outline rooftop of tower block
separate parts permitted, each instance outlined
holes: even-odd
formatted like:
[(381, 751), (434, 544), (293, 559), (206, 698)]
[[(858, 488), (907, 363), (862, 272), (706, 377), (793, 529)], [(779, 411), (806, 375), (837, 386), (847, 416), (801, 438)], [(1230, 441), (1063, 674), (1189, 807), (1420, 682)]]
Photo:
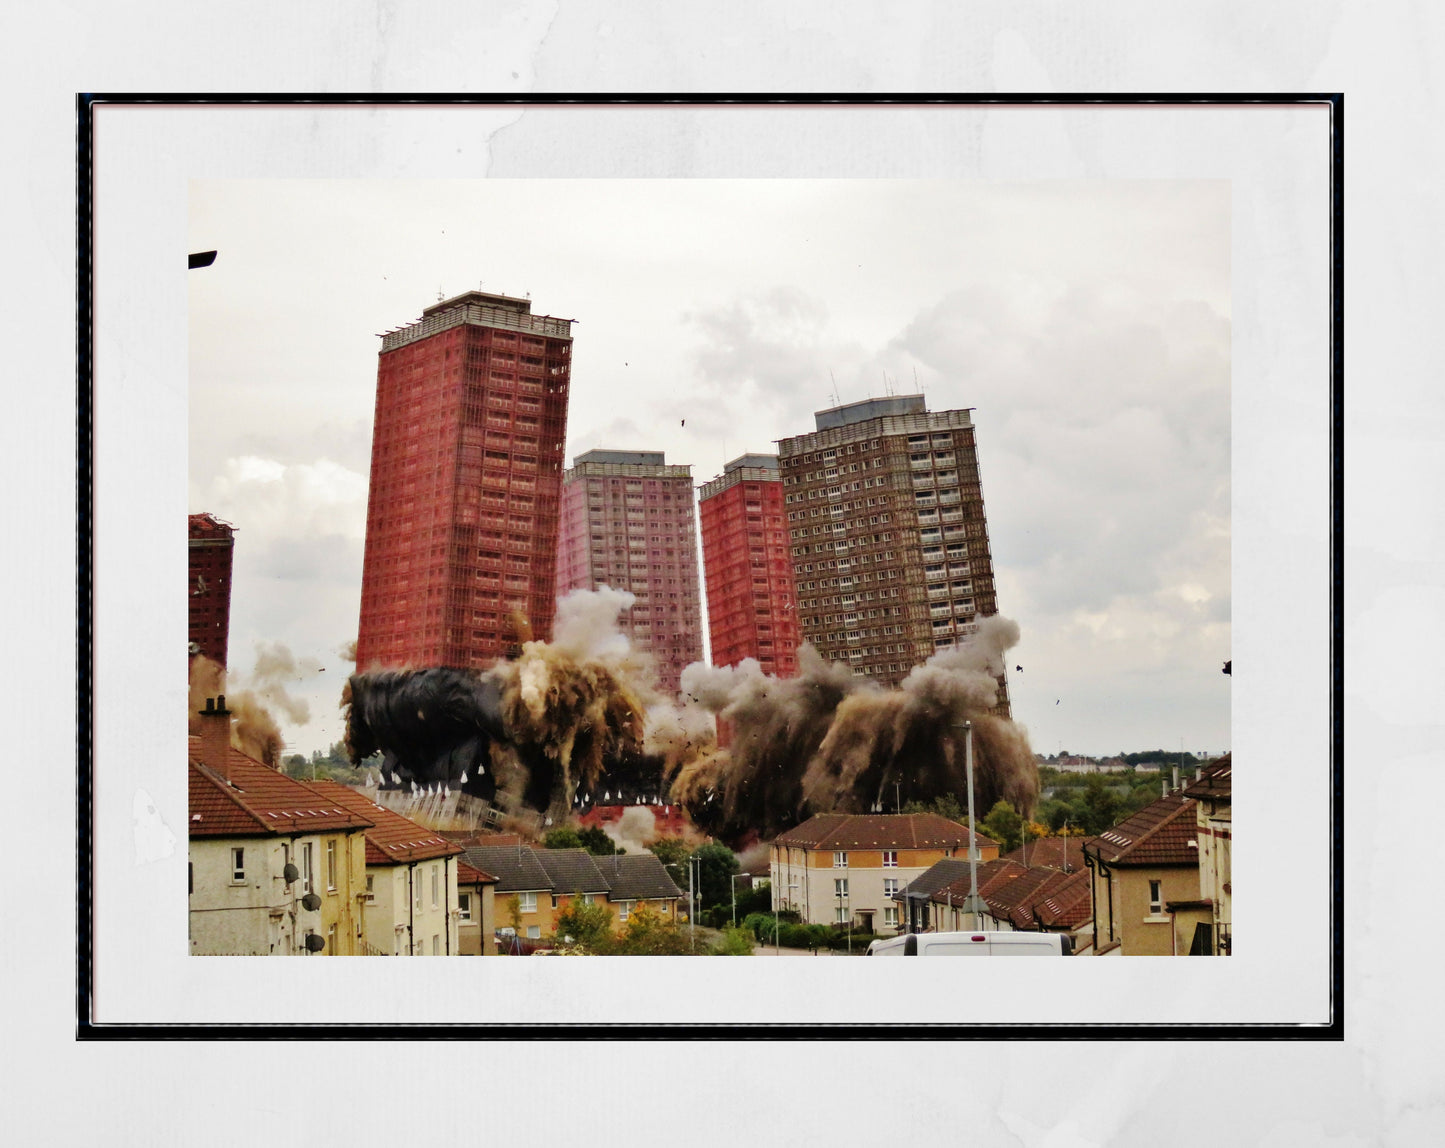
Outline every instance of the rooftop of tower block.
[(778, 456), (774, 453), (749, 453), (738, 457), (724, 464), (724, 473), (730, 473), (742, 469), (755, 469), (770, 470), (775, 478), (778, 473)]
[(816, 429), (820, 431), (853, 424), (880, 417), (887, 416), (926, 413), (926, 405), (924, 395), (905, 395), (869, 399), (815, 412)]
[(553, 338), (570, 339), (573, 320), (531, 314), (531, 299), (473, 290), (441, 301), (423, 309), (421, 319), (383, 334), (381, 352), (390, 351), (456, 326), (466, 324), (510, 330)]
[(564, 482), (579, 477), (604, 475), (649, 478), (691, 478), (691, 465), (666, 465), (664, 451), (628, 451), (593, 449), (573, 457), (572, 468), (564, 473)]

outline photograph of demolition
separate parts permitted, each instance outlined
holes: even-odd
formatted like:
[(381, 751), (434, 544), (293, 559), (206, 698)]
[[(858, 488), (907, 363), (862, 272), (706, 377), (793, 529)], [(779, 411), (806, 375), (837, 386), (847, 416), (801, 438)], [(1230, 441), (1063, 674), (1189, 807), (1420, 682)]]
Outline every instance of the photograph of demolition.
[[(1026, 681), (1021, 632), (1000, 593), (978, 454), (987, 408), (939, 403), (945, 392), (884, 376), (875, 393), (846, 402), (819, 363), (828, 405), (812, 402), (812, 424), (773, 425), (770, 451), (734, 452), (712, 479), (696, 486), (692, 465), (631, 436), (578, 451), (567, 435), (576, 392), (617, 387), (574, 369), (574, 320), (534, 313), (531, 296), (476, 288), (443, 297), (383, 334), (363, 401), (372, 405), (356, 629), (336, 636), (333, 660), (257, 640), (254, 669), (232, 649), (232, 615), (246, 595), (275, 593), (275, 582), (244, 578), (239, 556), (268, 526), (225, 493), (280, 473), (233, 469), (233, 485), (193, 486), (189, 519), (189, 937), (193, 955), (446, 956), (599, 955), (1228, 955), (1231, 950), (1231, 758), (1227, 749), (1104, 753), (1038, 752), (1028, 729), (1063, 720), (1065, 698), (1029, 693), (1029, 713), (1015, 712)], [(1211, 642), (1189, 672), (1228, 707), (1227, 615)], [(195, 292), (245, 254), (220, 242), (189, 274)], [(1009, 468), (989, 486), (1022, 482)]]

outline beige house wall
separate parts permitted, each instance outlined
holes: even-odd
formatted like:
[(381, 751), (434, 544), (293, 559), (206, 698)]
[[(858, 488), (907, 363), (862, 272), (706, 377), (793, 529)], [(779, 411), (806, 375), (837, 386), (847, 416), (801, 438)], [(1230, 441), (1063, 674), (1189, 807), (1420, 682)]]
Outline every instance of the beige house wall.
[[(287, 888), (283, 878), (282, 839), (266, 837), (198, 838), (189, 842), (190, 883), (189, 910), (190, 952), (196, 954), (296, 955), (299, 920), (304, 917), (316, 920), (316, 914), (306, 914), (298, 902), (301, 895), (299, 882)], [(244, 880), (233, 881), (232, 848), (243, 849)]]
[[(366, 873), (372, 878), (372, 900), (367, 904), (365, 936), (367, 942), (378, 955), (434, 955), (458, 955), (459, 949), (456, 856), (444, 858), (367, 867)], [(436, 898), (432, 893), (434, 872), (436, 881)]]

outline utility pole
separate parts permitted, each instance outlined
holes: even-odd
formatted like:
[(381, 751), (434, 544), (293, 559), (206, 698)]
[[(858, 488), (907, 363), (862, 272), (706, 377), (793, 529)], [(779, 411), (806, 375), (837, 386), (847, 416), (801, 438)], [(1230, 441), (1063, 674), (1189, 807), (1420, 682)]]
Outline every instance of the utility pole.
[(978, 893), (977, 880), (977, 867), (978, 853), (976, 839), (974, 793), (973, 744), (972, 721), (966, 721), (961, 724), (965, 734), (965, 756), (969, 826), (970, 893), (966, 905), (967, 910), (973, 914), (973, 928), (980, 928), (980, 912), (981, 904)]

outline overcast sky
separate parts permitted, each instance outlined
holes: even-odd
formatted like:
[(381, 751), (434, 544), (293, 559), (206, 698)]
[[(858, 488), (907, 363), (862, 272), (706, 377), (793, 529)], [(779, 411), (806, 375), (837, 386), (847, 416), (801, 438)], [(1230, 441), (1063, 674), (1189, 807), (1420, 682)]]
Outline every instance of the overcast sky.
[(592, 181), (345, 182), (316, 180), (193, 183), (189, 250), (219, 249), (214, 266), (189, 273), (191, 336), (189, 510), (213, 512), (238, 526), (231, 619), (231, 671), (249, 671), (258, 643), (278, 643), (326, 668), (301, 672), (293, 692), (310, 702), (310, 722), (281, 725), (290, 749), (308, 752), (340, 739), (339, 689), (350, 666), (336, 651), (356, 635), (379, 334), (418, 318), (423, 307), (471, 288), (532, 297), (534, 312), (577, 320), (567, 458), (593, 447), (660, 450), (705, 483), (731, 458), (813, 429), (812, 412), (841, 401), (922, 390), (931, 410), (973, 407), (1000, 611), (1019, 622), (1023, 638), (1010, 659), (1014, 712), (1039, 752), (1111, 753), (1156, 747), (1219, 753), (1230, 746), (1230, 563), (1230, 196), (1227, 182)]

